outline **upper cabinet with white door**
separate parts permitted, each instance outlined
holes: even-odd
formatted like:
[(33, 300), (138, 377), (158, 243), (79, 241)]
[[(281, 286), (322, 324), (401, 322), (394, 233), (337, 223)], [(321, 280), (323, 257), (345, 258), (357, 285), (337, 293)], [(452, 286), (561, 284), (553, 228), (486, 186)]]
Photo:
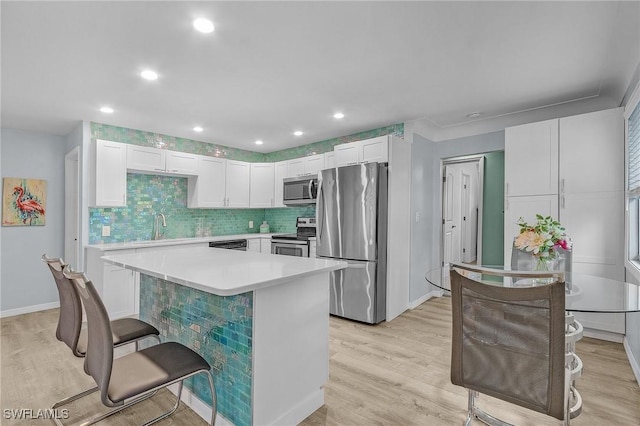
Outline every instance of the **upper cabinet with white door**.
[(102, 140), (97, 140), (95, 145), (92, 145), (91, 164), (90, 206), (95, 207), (121, 207), (126, 206), (127, 144)]
[(372, 162), (388, 162), (389, 139), (389, 135), (378, 137), (334, 146), (335, 158), (335, 166), (338, 167), (348, 165)]
[(274, 207), (274, 187), (275, 183), (274, 170), (274, 163), (252, 163), (250, 167), (250, 208), (257, 208)]
[(283, 161), (274, 163), (274, 207), (286, 207), (283, 202), (283, 182), (284, 178), (288, 177), (288, 161)]
[(166, 174), (189, 175), (197, 175), (197, 168), (198, 162), (197, 155), (182, 152), (170, 151), (151, 147), (147, 147), (135, 145), (127, 145), (127, 168), (131, 170), (145, 172)]
[(250, 178), (250, 163), (240, 161), (228, 160), (216, 157), (198, 156), (198, 166), (199, 174), (188, 179), (188, 208), (249, 208)]
[(226, 203), (226, 160), (222, 158), (206, 156), (198, 156), (198, 177), (189, 177), (188, 184), (188, 208), (218, 208), (225, 207)]
[(287, 162), (288, 166), (287, 177), (293, 177), (316, 174), (325, 168), (325, 154), (315, 154), (309, 156), (293, 159)]
[(231, 160), (227, 160), (226, 169), (226, 207), (237, 208), (245, 208), (249, 207), (250, 197), (250, 163), (242, 161)]
[(520, 196), (554, 194), (558, 194), (558, 119), (512, 127), (505, 129), (505, 196)]
[(623, 205), (624, 181), (624, 126), (622, 110), (618, 108), (514, 127), (505, 129), (505, 256), (509, 254), (516, 229), (513, 222), (520, 216), (530, 219), (537, 213), (549, 215), (560, 221), (573, 241), (573, 271), (603, 276), (614, 279), (623, 279), (624, 219)]

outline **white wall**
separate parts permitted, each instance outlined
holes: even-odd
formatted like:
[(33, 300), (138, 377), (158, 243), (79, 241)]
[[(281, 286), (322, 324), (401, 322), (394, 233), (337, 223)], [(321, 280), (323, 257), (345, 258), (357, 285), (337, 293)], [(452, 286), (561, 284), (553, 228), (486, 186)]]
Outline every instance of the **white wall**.
[(0, 308), (0, 316), (6, 316), (54, 307), (58, 306), (58, 294), (50, 272), (40, 259), (43, 253), (56, 257), (62, 257), (64, 253), (64, 158), (66, 151), (66, 142), (64, 137), (53, 135), (1, 128), (1, 167), (2, 177), (19, 177), (43, 179), (47, 181), (46, 226), (3, 227), (0, 254), (1, 271)]
[[(410, 306), (414, 307), (434, 294), (435, 289), (426, 282), (425, 274), (428, 270), (439, 266), (440, 260), (441, 182), (441, 159), (504, 150), (504, 131), (496, 132), (450, 140), (442, 142), (432, 142), (415, 131), (421, 131), (416, 127), (409, 127), (413, 141), (412, 182), (412, 227), (411, 250)], [(405, 127), (405, 138), (407, 138), (407, 127)]]

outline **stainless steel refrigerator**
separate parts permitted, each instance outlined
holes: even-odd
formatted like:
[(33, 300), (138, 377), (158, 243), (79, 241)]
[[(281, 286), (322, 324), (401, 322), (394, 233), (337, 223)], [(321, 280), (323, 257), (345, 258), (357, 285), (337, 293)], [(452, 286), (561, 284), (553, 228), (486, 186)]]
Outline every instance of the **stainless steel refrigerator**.
[(319, 173), (316, 215), (317, 215), (317, 257), (347, 261), (348, 268), (331, 272), (330, 287), (330, 314), (363, 322), (375, 324), (386, 319), (387, 199), (387, 185), (388, 169), (386, 163), (367, 163), (324, 170)]

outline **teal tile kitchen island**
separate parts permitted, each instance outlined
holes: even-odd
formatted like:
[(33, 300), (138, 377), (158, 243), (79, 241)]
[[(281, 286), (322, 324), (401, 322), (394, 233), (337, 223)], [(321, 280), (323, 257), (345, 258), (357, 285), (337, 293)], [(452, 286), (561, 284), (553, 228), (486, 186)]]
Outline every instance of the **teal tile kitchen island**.
[[(140, 272), (140, 318), (153, 324), (160, 330), (163, 341), (179, 341), (201, 354), (212, 366), (218, 400), (218, 414), (229, 424), (244, 425), (297, 424), (325, 403), (323, 387), (328, 378), (329, 272), (346, 267), (343, 262), (198, 247), (157, 252), (126, 254), (103, 257), (106, 262)], [(204, 383), (192, 379), (187, 385), (186, 403), (204, 418), (210, 416), (210, 396)]]

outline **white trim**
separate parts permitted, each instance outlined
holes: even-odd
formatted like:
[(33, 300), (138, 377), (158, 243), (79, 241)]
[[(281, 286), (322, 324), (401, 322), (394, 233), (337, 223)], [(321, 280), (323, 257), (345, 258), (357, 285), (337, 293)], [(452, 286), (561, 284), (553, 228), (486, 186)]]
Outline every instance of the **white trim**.
[(629, 117), (634, 110), (636, 106), (640, 103), (640, 81), (636, 86), (633, 93), (629, 99), (629, 100), (624, 110), (624, 116), (625, 122)]
[[(183, 387), (181, 401), (191, 408), (194, 412), (208, 423), (210, 421), (212, 410), (210, 406), (201, 400), (193, 393), (185, 387)], [(218, 412), (216, 417), (215, 426), (234, 426), (233, 423), (224, 417)], [(167, 388), (175, 395), (177, 395), (177, 390), (178, 384), (176, 383)]]
[(586, 337), (617, 343), (622, 343), (624, 339), (624, 334), (621, 334), (613, 332), (598, 330), (590, 328), (585, 327), (583, 335)]
[(623, 341), (623, 345), (629, 361), (631, 367), (634, 373), (637, 382), (640, 384), (640, 365), (637, 359), (635, 358), (630, 346), (626, 337), (625, 337)]
[(25, 314), (57, 308), (60, 306), (59, 302), (52, 302), (38, 305), (34, 305), (25, 307), (0, 311), (0, 318), (4, 318), (19, 315)]
[(409, 308), (411, 310), (415, 309), (423, 303), (430, 299), (434, 297), (442, 297), (443, 295), (443, 291), (441, 290), (432, 290), (425, 295), (410, 303)]
[[(625, 271), (626, 273), (631, 275), (637, 282), (640, 282), (640, 265), (638, 261), (636, 261), (625, 259)], [(626, 281), (630, 281), (627, 278)]]

